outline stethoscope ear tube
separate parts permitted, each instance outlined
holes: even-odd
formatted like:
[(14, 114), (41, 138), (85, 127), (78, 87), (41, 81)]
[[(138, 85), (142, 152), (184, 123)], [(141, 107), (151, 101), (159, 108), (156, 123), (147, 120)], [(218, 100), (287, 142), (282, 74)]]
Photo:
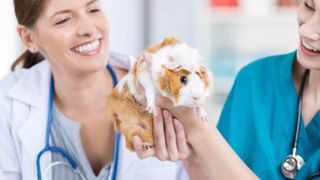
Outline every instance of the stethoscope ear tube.
[(296, 153), (298, 146), (298, 142), (300, 127), (301, 118), (302, 114), (302, 102), (304, 89), (306, 82), (306, 80), (309, 74), (309, 70), (306, 70), (303, 75), (303, 77), (300, 86), (298, 98), (298, 105), (296, 113), (296, 123), (294, 139), (292, 149), (292, 153), (286, 157), (283, 161), (281, 165), (281, 171), (284, 177), (288, 179), (293, 179), (295, 178), (298, 171), (304, 164), (304, 162), (303, 158)]

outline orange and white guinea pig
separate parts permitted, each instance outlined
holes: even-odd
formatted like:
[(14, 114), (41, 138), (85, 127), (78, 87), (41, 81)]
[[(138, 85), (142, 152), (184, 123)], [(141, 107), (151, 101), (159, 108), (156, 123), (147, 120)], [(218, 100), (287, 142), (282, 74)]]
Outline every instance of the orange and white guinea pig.
[[(169, 98), (175, 106), (189, 106), (197, 108), (199, 117), (204, 121), (207, 115), (202, 106), (209, 97), (213, 83), (212, 76), (203, 65), (200, 64), (201, 57), (197, 50), (190, 47), (186, 44), (174, 38), (166, 38), (163, 42), (155, 46), (149, 48), (138, 58), (130, 72), (121, 80), (108, 98), (108, 111), (114, 122), (114, 127), (116, 131), (120, 131), (126, 138), (126, 147), (133, 152), (133, 137), (138, 136), (142, 138), (144, 148), (149, 148), (153, 146), (153, 128), (152, 113), (155, 113), (156, 96), (164, 96)], [(146, 102), (146, 108), (139, 103), (137, 102)]]

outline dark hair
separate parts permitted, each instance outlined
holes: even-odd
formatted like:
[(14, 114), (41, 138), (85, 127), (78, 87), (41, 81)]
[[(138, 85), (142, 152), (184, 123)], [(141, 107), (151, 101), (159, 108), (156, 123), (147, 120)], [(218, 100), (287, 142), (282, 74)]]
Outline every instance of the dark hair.
[[(14, 5), (15, 13), (17, 20), (18, 24), (26, 26), (28, 28), (32, 28), (38, 19), (43, 9), (46, 2), (46, 0), (14, 0)], [(16, 61), (12, 64), (11, 69), (11, 70), (15, 70), (16, 67), (21, 63), (23, 68), (29, 68), (45, 59), (44, 58), (40, 53), (33, 53), (27, 50), (24, 53), (18, 57)]]

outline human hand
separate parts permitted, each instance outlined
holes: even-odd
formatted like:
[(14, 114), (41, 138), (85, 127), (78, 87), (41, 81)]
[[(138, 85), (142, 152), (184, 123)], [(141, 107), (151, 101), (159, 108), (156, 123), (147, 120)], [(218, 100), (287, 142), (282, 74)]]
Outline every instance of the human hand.
[(154, 147), (148, 148), (144, 148), (142, 144), (143, 143), (140, 137), (134, 137), (134, 148), (136, 152), (141, 159), (144, 159), (151, 156), (154, 156), (163, 161), (167, 160), (175, 162), (175, 161), (187, 159), (191, 155), (191, 151), (192, 151), (188, 145), (184, 129), (180, 121), (175, 118), (173, 118), (171, 114), (166, 110), (161, 110), (160, 108), (156, 108), (157, 112), (157, 115), (153, 115), (153, 120), (154, 126), (153, 130), (154, 136)]
[(194, 123), (201, 122), (199, 117), (198, 114), (196, 107), (178, 106), (179, 107), (174, 106), (173, 102), (168, 98), (166, 97), (157, 97), (156, 102), (156, 103), (159, 108), (169, 110), (173, 117), (174, 117), (180, 120), (185, 129), (195, 125)]

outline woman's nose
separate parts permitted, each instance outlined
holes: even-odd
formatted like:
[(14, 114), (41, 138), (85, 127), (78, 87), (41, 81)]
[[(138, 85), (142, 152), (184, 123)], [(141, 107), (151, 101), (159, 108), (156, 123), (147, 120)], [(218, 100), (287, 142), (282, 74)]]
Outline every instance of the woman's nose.
[(304, 37), (315, 41), (320, 40), (320, 16), (318, 15), (314, 15), (313, 17), (308, 20), (303, 24), (299, 30), (301, 35)]
[(78, 35), (81, 36), (92, 37), (96, 32), (96, 27), (94, 22), (92, 22), (92, 20), (88, 17), (86, 18), (81, 19), (81, 21), (79, 21), (78, 31)]

